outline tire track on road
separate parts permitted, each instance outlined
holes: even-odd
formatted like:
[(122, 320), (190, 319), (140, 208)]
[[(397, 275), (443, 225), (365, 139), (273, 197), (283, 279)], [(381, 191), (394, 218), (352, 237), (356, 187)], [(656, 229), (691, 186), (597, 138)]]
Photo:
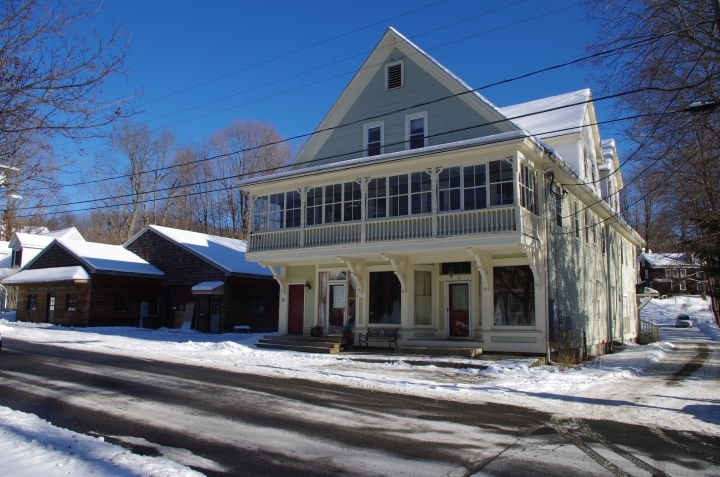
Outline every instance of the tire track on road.
[(695, 454), (700, 456), (705, 459), (716, 464), (720, 464), (720, 460), (712, 456), (706, 455), (706, 454), (674, 440), (663, 432), (662, 429), (657, 426), (650, 426), (649, 428), (651, 432), (666, 442), (677, 448), (681, 449), (691, 454)]
[(585, 443), (578, 437), (571, 432), (560, 422), (551, 424), (554, 429), (567, 440), (574, 445), (580, 450), (586, 454), (601, 466), (617, 477), (632, 477), (632, 476), (602, 456)]

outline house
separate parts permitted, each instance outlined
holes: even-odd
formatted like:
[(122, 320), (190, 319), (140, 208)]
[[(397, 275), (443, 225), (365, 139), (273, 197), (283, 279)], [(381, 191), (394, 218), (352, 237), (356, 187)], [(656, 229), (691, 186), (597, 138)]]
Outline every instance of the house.
[(617, 195), (620, 174), (615, 143), (602, 143), (589, 89), (503, 108), (495, 106), (393, 28), (388, 29), (286, 171), (247, 180), (240, 185), (252, 198), (251, 223), (246, 258), (267, 267), (280, 285), (279, 334), (305, 335), (316, 325), (332, 335), (349, 325), (356, 336), (369, 328), (400, 328), (400, 346), (469, 347), (488, 351), (545, 354), (557, 347), (555, 341), (559, 328), (574, 332), (585, 355), (603, 353), (613, 341), (638, 339), (635, 287), (637, 272), (636, 252), (644, 241), (619, 217)]
[(693, 263), (690, 255), (683, 253), (652, 253), (643, 249), (638, 258), (639, 266), (639, 284), (657, 290), (660, 296), (669, 296), (681, 294), (701, 294), (705, 283), (703, 273), (698, 264)]
[(20, 271), (2, 280), (4, 286), (18, 286), (17, 320), (21, 321), (53, 323), (68, 326), (139, 326), (143, 302), (150, 313), (157, 310), (160, 297), (163, 272), (121, 246), (87, 242), (69, 238), (53, 238), (49, 244), (23, 265)]
[(153, 225), (148, 225), (126, 243), (124, 247), (164, 272), (162, 294), (164, 306), (161, 312), (153, 322), (156, 326), (178, 327), (185, 321), (192, 321), (195, 329), (205, 332), (218, 333), (232, 331), (235, 326), (247, 326), (253, 332), (277, 331), (279, 299), (279, 288), (269, 271), (256, 263), (245, 261), (246, 241)]
[(48, 245), (56, 238), (79, 241), (84, 242), (85, 240), (75, 227), (51, 232), (44, 228), (34, 228), (34, 231), (39, 231), (43, 233), (35, 233), (17, 232), (9, 242), (9, 247), (11, 250), (11, 261), (10, 268), (17, 269), (21, 268), (24, 264), (28, 263)]

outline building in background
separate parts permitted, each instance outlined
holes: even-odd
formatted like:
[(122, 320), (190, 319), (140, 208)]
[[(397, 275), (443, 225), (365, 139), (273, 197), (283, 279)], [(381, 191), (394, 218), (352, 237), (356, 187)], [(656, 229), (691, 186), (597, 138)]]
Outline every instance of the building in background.
[(639, 267), (639, 284), (656, 290), (660, 296), (687, 295), (702, 294), (705, 281), (703, 273), (699, 265), (693, 262), (690, 254), (680, 253), (655, 253), (643, 251), (638, 257)]

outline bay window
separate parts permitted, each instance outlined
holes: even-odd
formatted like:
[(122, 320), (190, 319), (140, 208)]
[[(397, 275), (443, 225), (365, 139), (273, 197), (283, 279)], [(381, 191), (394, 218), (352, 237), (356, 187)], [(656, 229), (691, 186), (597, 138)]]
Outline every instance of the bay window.
[(489, 164), (490, 202), (490, 206), (505, 205), (511, 205), (514, 203), (513, 184), (513, 168), (512, 163), (508, 160), (502, 160), (498, 161), (491, 161)]

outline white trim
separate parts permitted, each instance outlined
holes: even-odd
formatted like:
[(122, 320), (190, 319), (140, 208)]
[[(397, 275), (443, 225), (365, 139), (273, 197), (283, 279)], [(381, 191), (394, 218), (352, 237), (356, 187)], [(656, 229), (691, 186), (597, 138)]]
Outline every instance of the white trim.
[(376, 127), (380, 127), (380, 155), (384, 154), (384, 120), (380, 120), (378, 121), (371, 122), (363, 125), (363, 157), (372, 157), (368, 155), (368, 130)]
[[(404, 87), (404, 75), (405, 71), (404, 64), (404, 60), (400, 60), (394, 62), (388, 63), (384, 65), (385, 71), (385, 91), (395, 90)], [(401, 82), (400, 87), (388, 88), (388, 70), (390, 67), (398, 65), (401, 65)]]
[(405, 150), (410, 150), (410, 122), (412, 119), (423, 118), (424, 120), (424, 147), (428, 147), (429, 126), (428, 115), (427, 111), (409, 114), (405, 116)]

